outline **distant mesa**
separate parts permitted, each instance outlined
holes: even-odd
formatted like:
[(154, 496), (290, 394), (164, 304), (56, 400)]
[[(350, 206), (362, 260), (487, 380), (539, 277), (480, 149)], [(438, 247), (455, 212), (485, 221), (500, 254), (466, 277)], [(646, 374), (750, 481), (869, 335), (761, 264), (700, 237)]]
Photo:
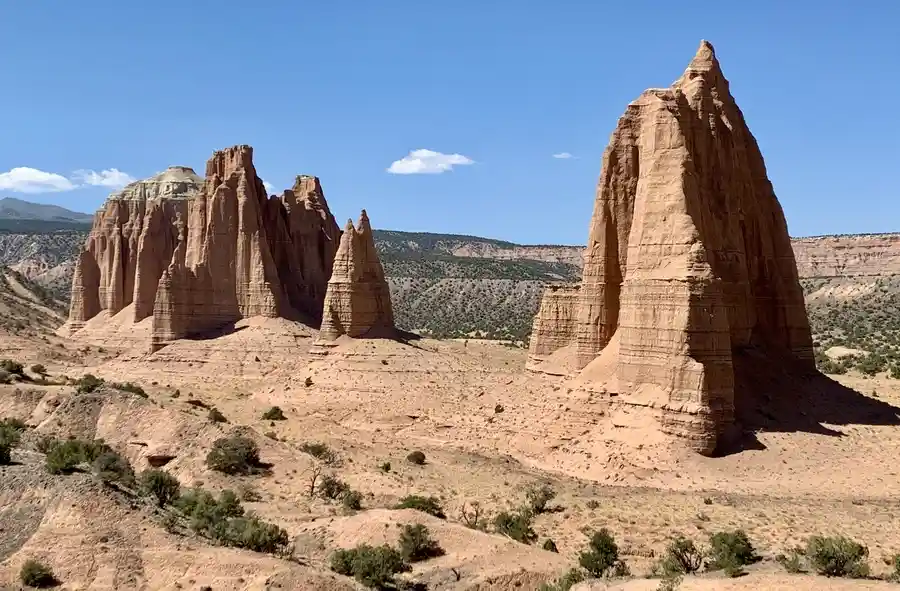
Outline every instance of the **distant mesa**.
[(712, 455), (735, 422), (735, 409), (752, 390), (736, 377), (736, 369), (750, 355), (804, 371), (814, 369), (811, 333), (785, 218), (767, 175), (761, 152), (730, 92), (711, 44), (704, 41), (684, 73), (669, 89), (649, 89), (626, 108), (604, 153), (580, 287), (550, 287), (544, 295), (532, 332), (529, 367), (536, 370), (578, 373), (577, 382), (594, 391), (607, 394), (611, 403), (653, 414), (660, 430), (696, 452)]
[[(74, 276), (69, 319), (59, 333), (73, 337), (102, 312), (107, 318), (126, 313), (133, 324), (151, 318), (151, 347), (154, 351), (178, 339), (202, 337), (243, 319), (257, 316), (286, 318), (319, 329), (341, 232), (329, 210), (318, 177), (299, 175), (292, 188), (268, 198), (262, 180), (256, 175), (250, 146), (241, 145), (215, 152), (207, 163), (204, 179), (187, 166), (173, 166), (151, 178), (133, 183), (111, 196), (94, 217), (94, 224), (78, 259)], [(346, 306), (339, 307), (337, 317), (349, 319), (347, 326), (356, 327), (370, 312), (354, 310), (360, 299), (353, 288)], [(372, 259), (355, 241), (346, 247), (374, 270)], [(379, 321), (390, 318), (390, 296), (379, 304), (389, 315), (378, 314)], [(371, 243), (371, 230), (366, 219), (364, 232)], [(345, 272), (346, 260), (338, 266)]]

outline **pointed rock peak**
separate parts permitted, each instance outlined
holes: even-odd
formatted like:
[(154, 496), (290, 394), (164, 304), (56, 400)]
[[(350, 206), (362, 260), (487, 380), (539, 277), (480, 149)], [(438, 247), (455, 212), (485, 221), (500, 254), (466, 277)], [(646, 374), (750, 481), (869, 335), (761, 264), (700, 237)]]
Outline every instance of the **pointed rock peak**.
[(248, 145), (236, 145), (229, 148), (215, 151), (207, 163), (206, 170), (206, 177), (210, 178), (216, 175), (223, 178), (238, 170), (245, 169), (252, 169), (253, 165), (252, 163), (253, 149)]
[(365, 209), (362, 209), (359, 218), (357, 225), (357, 232), (371, 232), (370, 222)]
[(354, 224), (352, 219), (348, 219), (348, 220), (345, 226), (344, 231), (348, 233), (354, 231), (355, 229)]
[(717, 84), (724, 81), (724, 77), (722, 74), (719, 63), (716, 57), (714, 48), (710, 42), (705, 40), (701, 40), (700, 45), (695, 55), (681, 77), (674, 83), (673, 87), (682, 87), (694, 80), (701, 77), (707, 80), (713, 84)]

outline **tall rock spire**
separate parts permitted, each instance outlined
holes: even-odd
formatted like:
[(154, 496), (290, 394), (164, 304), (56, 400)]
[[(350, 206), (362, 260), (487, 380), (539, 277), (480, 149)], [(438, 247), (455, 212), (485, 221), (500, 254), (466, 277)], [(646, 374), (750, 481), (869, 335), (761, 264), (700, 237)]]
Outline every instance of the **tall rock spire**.
[(784, 215), (768, 179), (761, 152), (730, 92), (711, 45), (704, 40), (686, 71), (669, 89), (650, 89), (629, 105), (617, 126), (604, 153), (586, 252), (582, 283), (577, 296), (560, 299), (558, 290), (547, 293), (533, 332), (532, 352), (543, 357), (573, 343), (576, 367), (585, 367), (602, 354), (605, 367), (615, 367), (602, 377), (586, 371), (597, 390), (617, 394), (616, 403), (637, 406), (657, 415), (660, 429), (703, 454), (712, 453), (735, 416), (736, 397), (750, 391), (736, 382), (734, 367), (749, 350), (770, 359), (791, 358), (799, 368), (813, 369), (811, 334)]
[(333, 340), (342, 335), (371, 338), (391, 338), (396, 335), (389, 289), (375, 246), (374, 237), (366, 211), (362, 210), (356, 227), (349, 219), (341, 237), (325, 299), (320, 337), (324, 340)]

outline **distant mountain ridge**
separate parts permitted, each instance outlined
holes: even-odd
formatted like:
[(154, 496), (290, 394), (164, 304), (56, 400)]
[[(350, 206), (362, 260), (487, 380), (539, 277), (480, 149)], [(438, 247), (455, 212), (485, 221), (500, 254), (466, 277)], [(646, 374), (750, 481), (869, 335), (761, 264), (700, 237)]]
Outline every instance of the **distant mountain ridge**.
[(10, 197), (0, 198), (0, 219), (33, 220), (85, 223), (91, 223), (93, 216), (85, 213), (73, 211), (57, 205), (34, 203)]

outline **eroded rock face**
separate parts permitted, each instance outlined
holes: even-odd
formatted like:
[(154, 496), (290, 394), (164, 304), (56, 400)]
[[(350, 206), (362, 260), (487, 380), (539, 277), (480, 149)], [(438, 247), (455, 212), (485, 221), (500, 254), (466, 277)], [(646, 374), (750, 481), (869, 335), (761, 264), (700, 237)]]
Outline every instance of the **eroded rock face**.
[(327, 287), (320, 336), (324, 340), (333, 340), (342, 335), (358, 338), (391, 338), (396, 336), (389, 288), (376, 250), (372, 231), (366, 211), (362, 210), (357, 226), (349, 219), (342, 235), (334, 263), (333, 271)]
[(712, 453), (726, 429), (734, 422), (735, 392), (734, 364), (747, 348), (776, 359), (790, 357), (806, 368), (814, 368), (810, 330), (784, 215), (769, 182), (760, 150), (731, 95), (711, 45), (704, 41), (684, 74), (670, 88), (646, 90), (623, 114), (604, 154), (573, 327), (565, 314), (556, 326), (540, 326), (531, 345), (537, 355), (561, 344), (559, 336), (548, 342), (545, 334), (571, 335), (577, 367), (586, 367), (603, 353), (604, 363), (613, 355), (615, 369), (598, 388), (618, 395), (618, 402), (659, 409), (660, 429), (681, 439), (699, 453)]
[(216, 331), (239, 319), (253, 316), (284, 317), (319, 326), (326, 287), (341, 233), (329, 210), (317, 178), (299, 176), (293, 188), (278, 196), (268, 197), (252, 163), (252, 147), (237, 146), (214, 153), (207, 164), (205, 180), (184, 167), (173, 167), (156, 177), (130, 185), (121, 193), (112, 195), (96, 218), (75, 273), (70, 318), (62, 332), (72, 334), (103, 309), (112, 316), (133, 303), (134, 322), (152, 315), (152, 340), (154, 350), (172, 340)]
[(574, 337), (580, 290), (580, 284), (552, 284), (545, 289), (538, 312), (534, 320), (531, 337), (529, 355), (531, 364), (538, 365), (547, 356), (562, 348), (571, 344)]

